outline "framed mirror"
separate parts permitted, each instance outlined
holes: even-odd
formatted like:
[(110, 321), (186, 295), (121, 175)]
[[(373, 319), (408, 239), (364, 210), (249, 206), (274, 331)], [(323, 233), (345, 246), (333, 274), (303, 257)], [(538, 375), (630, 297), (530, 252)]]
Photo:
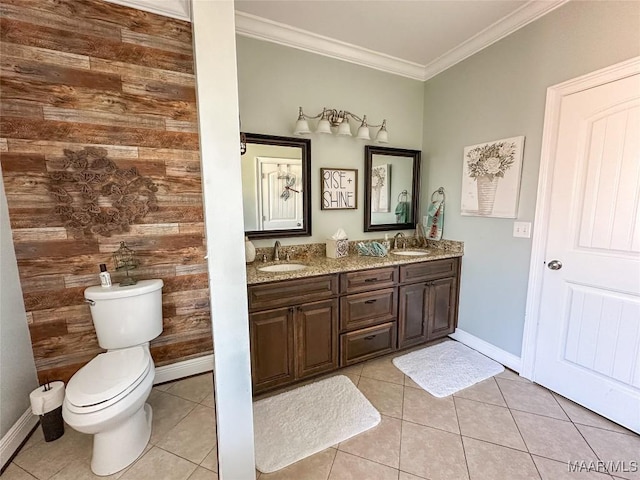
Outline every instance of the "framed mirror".
[(377, 231), (414, 229), (418, 218), (420, 175), (420, 164), (421, 152), (417, 150), (410, 150), (366, 145), (365, 150), (365, 193), (364, 232)]
[(274, 136), (250, 133), (245, 133), (246, 141), (246, 152), (241, 158), (243, 201), (243, 215), (245, 227), (245, 235), (253, 239), (311, 235), (311, 202), (310, 198), (311, 174), (311, 141), (307, 139)]

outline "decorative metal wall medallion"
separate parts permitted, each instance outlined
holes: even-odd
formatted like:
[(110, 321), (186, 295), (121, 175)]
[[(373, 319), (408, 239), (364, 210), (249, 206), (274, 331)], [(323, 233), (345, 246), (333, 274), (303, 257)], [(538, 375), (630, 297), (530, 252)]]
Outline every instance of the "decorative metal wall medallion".
[(66, 227), (76, 233), (92, 234), (106, 236), (129, 231), (131, 224), (137, 223), (151, 211), (158, 211), (156, 193), (158, 189), (151, 179), (140, 175), (135, 167), (121, 169), (108, 157), (106, 148), (87, 147), (79, 151), (64, 149), (64, 158), (54, 165), (55, 169), (49, 172), (50, 184), (50, 192), (56, 203), (55, 212), (60, 215)]

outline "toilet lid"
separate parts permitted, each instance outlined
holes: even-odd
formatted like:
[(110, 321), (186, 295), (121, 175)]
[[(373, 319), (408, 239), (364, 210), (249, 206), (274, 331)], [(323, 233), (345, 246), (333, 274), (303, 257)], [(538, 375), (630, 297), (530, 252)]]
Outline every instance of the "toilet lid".
[(149, 353), (144, 347), (139, 346), (125, 349), (112, 351), (100, 354), (79, 370), (70, 380), (66, 388), (66, 398), (71, 404), (81, 407), (99, 404), (117, 396), (123, 392), (145, 374), (149, 366)]

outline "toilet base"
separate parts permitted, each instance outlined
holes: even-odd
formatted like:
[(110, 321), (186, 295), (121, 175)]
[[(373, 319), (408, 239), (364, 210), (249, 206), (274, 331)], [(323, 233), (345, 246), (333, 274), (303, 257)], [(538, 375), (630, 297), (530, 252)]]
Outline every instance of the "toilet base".
[(97, 476), (105, 476), (113, 474), (125, 468), (131, 464), (141, 455), (149, 441), (151, 433), (152, 409), (150, 405), (146, 403), (136, 413), (125, 422), (111, 430), (94, 434), (93, 442), (93, 453), (91, 463), (91, 469)]

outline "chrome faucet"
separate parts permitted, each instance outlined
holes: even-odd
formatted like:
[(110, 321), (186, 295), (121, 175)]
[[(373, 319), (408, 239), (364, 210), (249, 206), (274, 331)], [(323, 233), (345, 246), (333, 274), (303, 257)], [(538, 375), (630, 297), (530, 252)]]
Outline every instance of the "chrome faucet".
[(398, 249), (398, 238), (402, 239), (402, 248), (406, 248), (406, 240), (405, 236), (403, 232), (399, 232), (394, 236), (393, 249)]
[(278, 240), (276, 240), (274, 245), (273, 258), (274, 261), (278, 261), (280, 260), (279, 256), (281, 244), (280, 243)]

